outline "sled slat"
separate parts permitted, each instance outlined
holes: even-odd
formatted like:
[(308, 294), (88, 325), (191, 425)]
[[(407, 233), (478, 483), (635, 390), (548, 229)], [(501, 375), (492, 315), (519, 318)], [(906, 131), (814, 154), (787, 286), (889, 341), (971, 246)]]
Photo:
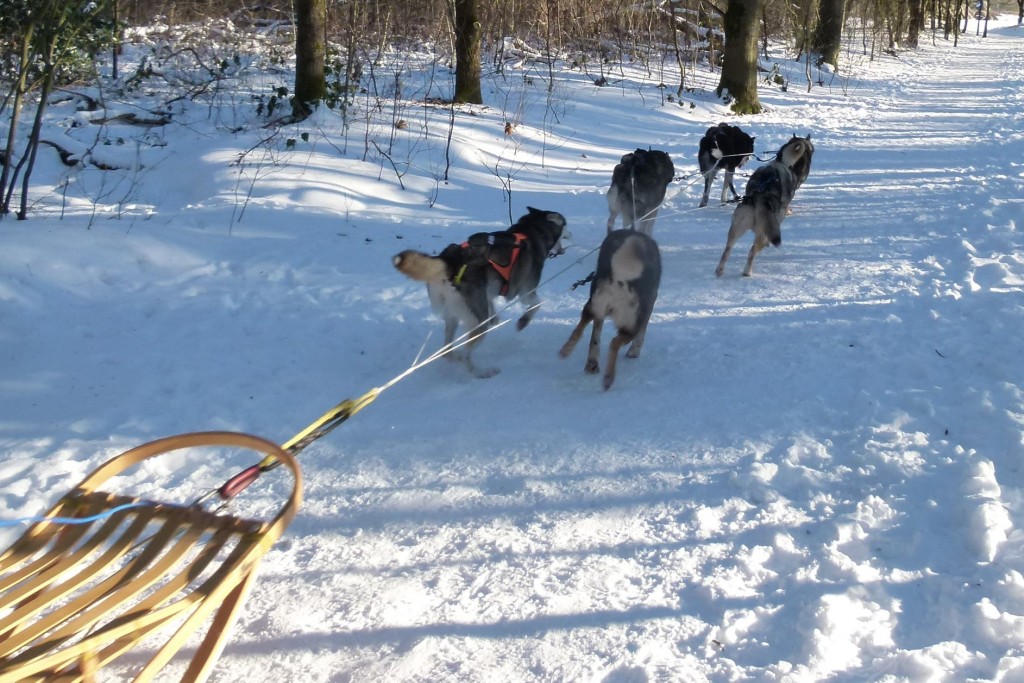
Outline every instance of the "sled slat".
[[(31, 681), (92, 681), (101, 669), (118, 663), (144, 639), (154, 653), (145, 665), (132, 664), (136, 681), (150, 681), (208, 621), (182, 680), (205, 681), (226, 643), (227, 635), (253, 585), (257, 564), (295, 515), (301, 500), (301, 474), (292, 455), (259, 437), (227, 432), (206, 432), (169, 437), (130, 450), (100, 466), (0, 556), (0, 683)], [(145, 501), (95, 490), (99, 484), (140, 461), (174, 450), (204, 446), (241, 448), (268, 455), (287, 465), (293, 476), (292, 493), (271, 521), (250, 520), (177, 504)], [(89, 517), (132, 504), (90, 523), (66, 525), (50, 520), (55, 517)]]

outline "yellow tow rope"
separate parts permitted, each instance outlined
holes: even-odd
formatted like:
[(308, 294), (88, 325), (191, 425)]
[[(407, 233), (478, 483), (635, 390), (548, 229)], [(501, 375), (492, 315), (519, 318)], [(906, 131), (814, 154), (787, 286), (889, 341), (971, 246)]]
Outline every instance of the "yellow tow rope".
[[(375, 400), (382, 391), (382, 386), (370, 390), (356, 399), (346, 399), (326, 412), (284, 444), (281, 448), (291, 455), (295, 456), (310, 444), (327, 434)], [(228, 501), (253, 483), (262, 473), (270, 471), (281, 465), (281, 461), (273, 455), (267, 455), (260, 462), (241, 471), (229, 479), (220, 487), (209, 492), (194, 502), (198, 506), (217, 495), (222, 501)]]

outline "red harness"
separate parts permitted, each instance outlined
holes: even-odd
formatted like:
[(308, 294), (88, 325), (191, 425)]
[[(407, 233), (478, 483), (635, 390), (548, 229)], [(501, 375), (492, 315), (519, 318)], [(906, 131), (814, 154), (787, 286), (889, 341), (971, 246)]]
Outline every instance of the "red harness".
[[(526, 235), (522, 233), (513, 233), (514, 243), (509, 246), (509, 255), (508, 262), (503, 264), (488, 256), (488, 263), (502, 279), (503, 283), (500, 293), (504, 297), (507, 293), (509, 288), (511, 273), (518, 259), (521, 249), (521, 243), (526, 240)], [(464, 250), (471, 246), (468, 241), (460, 245)], [(462, 270), (454, 281), (457, 283), (461, 280)]]

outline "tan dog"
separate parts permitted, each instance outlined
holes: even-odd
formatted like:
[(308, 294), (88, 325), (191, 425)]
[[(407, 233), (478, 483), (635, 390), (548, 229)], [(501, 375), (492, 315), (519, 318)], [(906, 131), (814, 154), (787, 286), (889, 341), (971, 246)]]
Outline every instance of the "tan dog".
[(612, 386), (615, 378), (618, 353), (623, 345), (632, 342), (626, 356), (632, 358), (639, 356), (658, 291), (661, 273), (660, 251), (654, 240), (644, 233), (631, 230), (618, 230), (609, 232), (600, 249), (589, 298), (583, 308), (579, 322), (560, 351), (561, 358), (568, 358), (589, 323), (594, 323), (584, 371), (591, 374), (599, 373), (599, 359), (602, 327), (606, 317), (612, 317), (617, 329), (617, 334), (610, 343), (603, 384), (606, 390)]

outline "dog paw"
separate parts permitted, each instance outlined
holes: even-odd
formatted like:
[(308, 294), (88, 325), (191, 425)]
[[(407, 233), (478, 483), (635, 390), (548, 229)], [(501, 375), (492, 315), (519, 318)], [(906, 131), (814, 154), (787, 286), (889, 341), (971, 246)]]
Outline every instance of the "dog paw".
[(573, 349), (573, 346), (569, 344), (565, 344), (558, 352), (559, 357), (563, 359), (568, 357), (571, 353)]
[(592, 360), (588, 360), (584, 368), (584, 372), (588, 374), (594, 374), (598, 373), (600, 369), (597, 361)]
[(611, 387), (615, 379), (615, 375), (605, 375), (603, 379), (603, 388), (606, 392)]
[(640, 354), (640, 350), (632, 347), (626, 352), (625, 357), (633, 359), (638, 358)]
[(716, 277), (721, 277), (724, 271), (724, 267), (720, 267), (716, 268), (715, 273)]

